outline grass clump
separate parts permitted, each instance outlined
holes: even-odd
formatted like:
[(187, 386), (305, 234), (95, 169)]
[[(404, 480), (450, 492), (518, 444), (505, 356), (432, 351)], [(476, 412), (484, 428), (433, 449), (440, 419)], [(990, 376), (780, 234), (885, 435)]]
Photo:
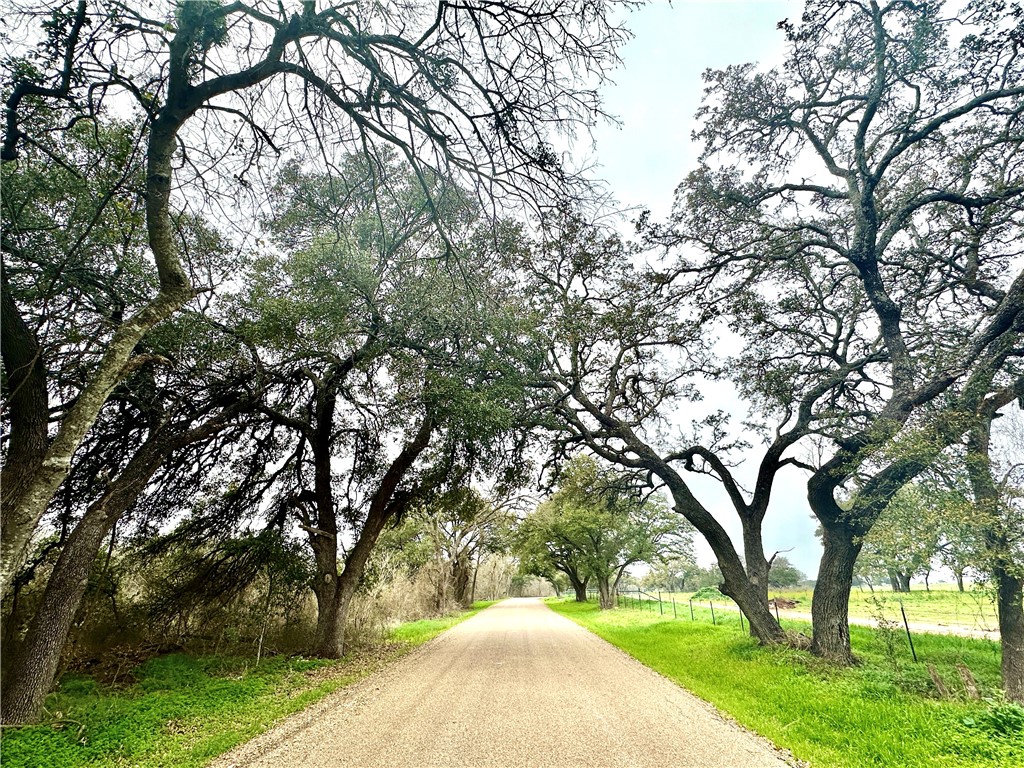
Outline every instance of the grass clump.
[(3, 768), (56, 768), (197, 767), (272, 726), (280, 718), (303, 709), (329, 693), (358, 680), (491, 604), (480, 602), (470, 610), (451, 617), (406, 623), (394, 629), (385, 644), (356, 650), (337, 661), (278, 656), (264, 659), (257, 667), (250, 658), (172, 654), (151, 659), (133, 670), (134, 684), (121, 688), (102, 685), (88, 676), (66, 675), (47, 699), (44, 723), (5, 731), (1, 746)]
[[(862, 662), (858, 667), (841, 669), (792, 648), (763, 648), (740, 629), (738, 616), (719, 617), (718, 627), (705, 620), (689, 621), (689, 610), (678, 621), (651, 611), (627, 610), (600, 611), (595, 605), (553, 601), (550, 606), (684, 687), (817, 768), (871, 768), (923, 766), (949, 768), (987, 767), (1016, 768), (1024, 763), (1024, 709), (1018, 722), (1016, 705), (1000, 704), (997, 700), (967, 701), (957, 665), (969, 668), (983, 693), (997, 696), (999, 677), (998, 645), (990, 641), (934, 635), (914, 635), (921, 664), (912, 663), (908, 651), (868, 628), (851, 626), (851, 641)], [(939, 699), (925, 663), (930, 663), (955, 698)], [(809, 631), (809, 627), (786, 621), (786, 628)]]

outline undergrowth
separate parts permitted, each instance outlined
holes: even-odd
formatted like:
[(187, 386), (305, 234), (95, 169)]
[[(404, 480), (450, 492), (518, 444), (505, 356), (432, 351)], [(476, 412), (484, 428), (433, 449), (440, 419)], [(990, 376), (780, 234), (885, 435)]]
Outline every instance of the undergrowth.
[(479, 601), (471, 610), (451, 617), (413, 622), (397, 627), (383, 644), (359, 648), (337, 661), (278, 656), (262, 660), (257, 666), (252, 658), (171, 654), (151, 659), (131, 671), (134, 683), (126, 686), (105, 685), (86, 675), (66, 675), (47, 699), (43, 721), (38, 725), (5, 730), (0, 747), (0, 761), (5, 768), (101, 768), (201, 766), (234, 746), (270, 728), (279, 718), (303, 709), (329, 693), (354, 682), (491, 604)]

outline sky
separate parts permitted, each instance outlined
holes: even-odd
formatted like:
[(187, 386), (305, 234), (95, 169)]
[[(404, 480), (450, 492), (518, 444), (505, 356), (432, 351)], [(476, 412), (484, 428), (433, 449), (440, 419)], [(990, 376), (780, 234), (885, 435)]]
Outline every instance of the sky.
[[(621, 126), (601, 126), (594, 131), (594, 174), (605, 180), (622, 206), (650, 208), (656, 219), (669, 214), (674, 189), (696, 165), (701, 146), (690, 139), (703, 91), (702, 71), (752, 61), (769, 67), (782, 63), (785, 51), (784, 34), (776, 28), (779, 20), (799, 18), (803, 4), (797, 0), (722, 0), (702, 2), (654, 0), (650, 4), (625, 15), (625, 23), (635, 37), (619, 51), (624, 64), (611, 76), (615, 82), (605, 87), (602, 94), (607, 110), (621, 121)], [(764, 528), (766, 554), (788, 549), (785, 556), (812, 579), (816, 575), (821, 552), (807, 500), (804, 474), (788, 468), (778, 477)], [(741, 543), (739, 522), (719, 484), (699, 476), (692, 484), (698, 496), (728, 530), (737, 546)], [(705, 405), (730, 411), (738, 422), (746, 415), (745, 408), (729, 387), (716, 384), (706, 395)], [(708, 546), (698, 534), (698, 559), (705, 565), (715, 561)], [(756, 466), (748, 461), (738, 474), (752, 479)], [(690, 415), (677, 413), (679, 423), (688, 423)]]

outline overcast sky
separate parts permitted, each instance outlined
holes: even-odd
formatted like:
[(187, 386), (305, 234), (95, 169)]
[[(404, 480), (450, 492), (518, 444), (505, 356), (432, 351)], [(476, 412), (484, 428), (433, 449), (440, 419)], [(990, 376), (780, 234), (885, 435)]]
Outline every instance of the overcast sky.
[[(690, 138), (703, 90), (702, 71), (750, 61), (772, 66), (781, 63), (785, 48), (784, 34), (776, 28), (782, 19), (798, 19), (803, 9), (799, 0), (710, 0), (706, 2), (653, 0), (651, 4), (629, 13), (625, 22), (635, 37), (621, 51), (623, 65), (613, 76), (615, 83), (603, 91), (607, 110), (621, 119), (622, 127), (600, 127), (595, 133), (595, 174), (606, 180), (621, 204), (650, 208), (658, 219), (667, 215), (671, 207), (673, 190), (695, 166), (700, 149)], [(764, 529), (766, 553), (793, 548), (785, 555), (811, 578), (816, 574), (821, 551), (806, 498), (803, 474), (789, 469), (778, 478)], [(719, 485), (700, 477), (694, 484), (699, 496), (729, 530), (737, 546), (741, 542), (739, 523)], [(726, 388), (716, 385), (707, 395), (706, 404), (732, 412), (737, 423), (746, 415), (744, 406)], [(703, 564), (714, 562), (709, 548), (698, 535), (698, 556)], [(680, 412), (678, 422), (689, 423), (689, 415)], [(756, 468), (751, 464), (745, 474), (751, 478)]]

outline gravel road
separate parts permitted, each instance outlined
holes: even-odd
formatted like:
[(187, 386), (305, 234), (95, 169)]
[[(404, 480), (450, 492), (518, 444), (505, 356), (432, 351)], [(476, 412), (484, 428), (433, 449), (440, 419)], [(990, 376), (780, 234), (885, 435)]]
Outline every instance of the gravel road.
[(672, 768), (686, 766), (751, 768), (788, 765), (769, 743), (722, 718), (713, 708), (534, 599), (513, 599), (502, 602), (465, 621), (388, 668), (286, 720), (267, 733), (216, 760), (217, 768), (260, 766), (280, 768), (351, 766), (361, 767), (492, 766), (515, 768), (522, 766), (654, 766)]

